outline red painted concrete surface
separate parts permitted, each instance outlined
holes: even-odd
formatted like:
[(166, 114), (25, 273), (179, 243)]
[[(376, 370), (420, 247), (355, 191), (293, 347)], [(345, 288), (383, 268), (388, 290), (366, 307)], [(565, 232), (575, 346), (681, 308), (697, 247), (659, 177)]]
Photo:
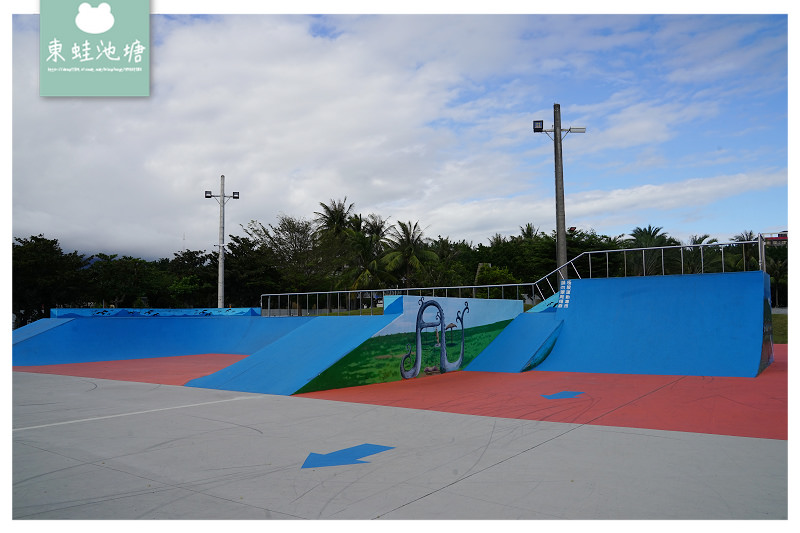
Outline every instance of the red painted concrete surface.
[[(788, 436), (788, 345), (774, 345), (775, 362), (756, 378), (709, 377), (555, 372), (500, 373), (463, 371), (396, 382), (308, 393), (299, 396), (330, 400), (506, 418), (679, 431), (787, 440)], [(13, 367), (14, 371), (31, 372), (172, 385), (182, 385), (193, 379), (213, 373), (246, 357), (233, 354), (201, 354), (174, 357), (23, 367)], [(542, 397), (565, 391), (582, 392), (575, 398), (549, 399)]]
[(183, 385), (193, 379), (214, 373), (248, 356), (237, 354), (199, 354), (180, 356), (110, 361), (34, 366), (14, 366), (13, 371), (74, 376), (169, 385)]
[[(702, 433), (787, 440), (788, 436), (788, 345), (774, 345), (775, 362), (755, 378), (673, 376), (552, 372), (498, 373), (465, 371), (404, 381), (300, 394), (305, 397), (495, 417)], [(552, 400), (542, 397), (564, 391), (583, 392), (578, 397)]]

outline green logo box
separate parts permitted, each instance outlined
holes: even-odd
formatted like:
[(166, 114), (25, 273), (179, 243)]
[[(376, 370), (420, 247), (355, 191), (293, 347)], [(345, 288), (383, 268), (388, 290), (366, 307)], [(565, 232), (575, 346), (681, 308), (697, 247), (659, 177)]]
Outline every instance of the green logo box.
[(40, 96), (55, 97), (144, 97), (150, 95), (150, 0), (40, 0)]

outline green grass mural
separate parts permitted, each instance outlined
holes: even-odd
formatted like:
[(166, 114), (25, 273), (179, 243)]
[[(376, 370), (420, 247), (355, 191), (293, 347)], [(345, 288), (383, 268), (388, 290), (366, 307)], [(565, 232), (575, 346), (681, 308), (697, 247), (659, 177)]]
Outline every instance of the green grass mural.
[[(411, 345), (414, 349), (416, 341), (415, 332), (408, 332), (370, 338), (308, 383), (294, 394), (402, 380), (398, 366)], [(507, 320), (464, 330), (465, 345), (462, 369), (481, 353), (512, 320)], [(422, 332), (422, 369), (439, 366), (440, 348), (436, 347), (436, 332), (429, 329)], [(456, 361), (461, 348), (461, 330), (454, 329), (446, 332), (446, 347), (449, 361)], [(426, 374), (422, 370), (416, 379), (424, 378)]]

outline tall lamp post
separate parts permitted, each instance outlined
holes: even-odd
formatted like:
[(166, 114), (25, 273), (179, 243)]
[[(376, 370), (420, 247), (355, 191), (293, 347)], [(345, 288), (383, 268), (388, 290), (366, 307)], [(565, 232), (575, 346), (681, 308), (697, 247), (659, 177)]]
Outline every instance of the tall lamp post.
[(563, 167), (562, 150), (562, 140), (569, 133), (585, 133), (586, 127), (571, 127), (564, 130), (561, 126), (560, 104), (554, 103), (554, 126), (550, 129), (544, 129), (544, 120), (533, 120), (533, 133), (546, 133), (554, 142), (555, 178), (557, 253), (557, 266), (562, 267), (559, 271), (562, 279), (568, 279), (567, 258), (565, 212), (564, 205)]
[(226, 196), (224, 192), (224, 185), (225, 175), (220, 175), (220, 195), (215, 195), (209, 190), (205, 190), (205, 198), (216, 198), (220, 206), (219, 231), (219, 248), (218, 271), (218, 308), (224, 308), (224, 216), (225, 204), (231, 199), (239, 199), (239, 192), (233, 192), (232, 195)]

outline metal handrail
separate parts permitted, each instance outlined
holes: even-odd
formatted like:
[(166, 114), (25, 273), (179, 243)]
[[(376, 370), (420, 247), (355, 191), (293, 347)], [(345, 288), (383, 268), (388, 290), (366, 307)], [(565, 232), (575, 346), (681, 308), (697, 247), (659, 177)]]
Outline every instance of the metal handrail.
[[(356, 302), (360, 314), (378, 314), (374, 310), (382, 307), (385, 297), (398, 295), (413, 296), (427, 296), (434, 297), (438, 295), (445, 297), (460, 297), (478, 298), (485, 295), (487, 299), (491, 299), (492, 289), (500, 289), (500, 299), (506, 299), (506, 290), (515, 289), (515, 299), (519, 299), (519, 288), (531, 284), (514, 284), (506, 284), (405, 288), (320, 291), (261, 294), (262, 315), (266, 311), (268, 316), (273, 316), (272, 298), (277, 298), (278, 309), (285, 309), (287, 316), (302, 316), (291, 314), (291, 303), (295, 302), (296, 310), (303, 309), (307, 310), (322, 309), (320, 305), (320, 297), (336, 296), (336, 306), (330, 305), (327, 298), (323, 299), (323, 303), (330, 312), (324, 314), (333, 314), (350, 313), (357, 308), (350, 303)], [(281, 307), (281, 303), (284, 299), (287, 303), (285, 308)], [(267, 307), (263, 306), (265, 297), (267, 298)], [(300, 307), (299, 303), (305, 303), (305, 307)], [(469, 293), (464, 295), (461, 291)]]
[[(260, 301), (263, 315), (273, 316), (272, 299), (277, 299), (276, 313), (280, 316), (302, 316), (304, 308), (308, 316), (321, 314), (320, 299), (322, 295), (326, 314), (353, 313), (357, 302), (358, 314), (382, 314), (383, 301), (386, 296), (399, 295), (436, 296), (437, 292), (445, 298), (452, 294), (461, 299), (463, 290), (475, 298), (485, 297), (490, 300), (499, 288), (500, 299), (506, 299), (506, 290), (513, 294), (513, 299), (519, 300), (521, 289), (524, 299), (536, 303), (547, 299), (559, 291), (560, 281), (565, 280), (564, 272), (571, 266), (578, 279), (582, 277), (577, 265), (585, 256), (588, 260), (588, 278), (592, 278), (592, 256), (605, 254), (605, 277), (628, 277), (628, 254), (641, 253), (641, 273), (636, 276), (660, 275), (647, 271), (647, 252), (660, 252), (661, 275), (667, 275), (665, 251), (680, 250), (681, 275), (685, 274), (685, 250), (698, 248), (700, 252), (700, 272), (692, 272), (702, 274), (706, 273), (705, 249), (715, 247), (720, 249), (720, 263), (725, 273), (725, 247), (742, 246), (743, 254), (746, 258), (744, 245), (758, 245), (759, 269), (765, 270), (763, 236), (759, 234), (759, 239), (752, 241), (734, 241), (726, 243), (689, 244), (648, 248), (629, 248), (587, 251), (582, 253), (534, 282), (506, 284), (405, 288), (299, 292), (262, 294)], [(611, 276), (611, 254), (623, 254), (622, 276)], [(336, 308), (332, 306), (331, 297), (336, 295)], [(747, 271), (746, 259), (742, 268)], [(285, 298), (286, 304), (284, 309), (281, 304)], [(267, 301), (266, 309), (263, 302), (266, 296)], [(342, 299), (346, 305), (342, 309)], [(295, 309), (291, 308), (294, 299)]]

